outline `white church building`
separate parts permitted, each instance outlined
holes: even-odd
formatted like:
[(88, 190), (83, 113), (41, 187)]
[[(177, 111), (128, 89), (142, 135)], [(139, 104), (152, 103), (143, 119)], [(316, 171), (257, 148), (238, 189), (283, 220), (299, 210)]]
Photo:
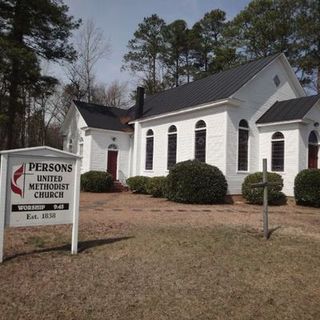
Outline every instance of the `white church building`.
[(196, 159), (218, 167), (226, 176), (229, 194), (241, 194), (241, 185), (246, 175), (262, 170), (262, 158), (268, 158), (268, 171), (279, 173), (284, 179), (284, 193), (289, 196), (293, 196), (294, 179), (298, 172), (305, 168), (319, 168), (318, 151), (320, 128), (320, 95), (307, 96), (296, 77), (284, 54), (278, 54), (242, 65), (145, 98), (143, 88), (138, 88), (136, 105), (128, 110), (75, 101), (68, 113), (62, 128), (64, 139), (64, 149), (82, 156), (82, 172), (93, 170), (109, 171), (115, 179), (123, 183), (129, 177), (138, 175), (151, 176), (165, 176), (177, 162)]

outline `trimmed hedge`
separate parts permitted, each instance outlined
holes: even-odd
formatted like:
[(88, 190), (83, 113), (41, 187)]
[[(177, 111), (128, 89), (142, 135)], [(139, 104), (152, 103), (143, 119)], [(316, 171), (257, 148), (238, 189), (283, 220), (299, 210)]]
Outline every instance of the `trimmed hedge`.
[(294, 193), (296, 202), (298, 205), (302, 205), (316, 207), (320, 207), (320, 169), (306, 169), (297, 174), (294, 184)]
[(218, 168), (196, 160), (189, 160), (176, 164), (167, 177), (167, 196), (169, 200), (186, 203), (203, 204), (223, 203), (224, 202), (227, 190), (227, 182), (223, 174)]
[(113, 181), (112, 177), (109, 173), (101, 171), (90, 171), (81, 175), (81, 189), (82, 191), (91, 192), (106, 192), (111, 191), (111, 190), (113, 186)]
[(141, 176), (135, 176), (127, 179), (126, 182), (132, 192), (143, 194), (147, 194), (147, 185), (150, 178), (151, 177)]
[(166, 196), (166, 181), (167, 181), (166, 177), (162, 176), (157, 176), (159, 177), (153, 177), (148, 180), (147, 185), (147, 193), (153, 196), (153, 197), (157, 197), (162, 198)]
[[(247, 176), (244, 181), (242, 185), (242, 196), (246, 199), (248, 203), (255, 204), (259, 204), (259, 205), (263, 204), (263, 188), (251, 188), (251, 184), (262, 182), (263, 180), (263, 172), (257, 172)], [(276, 173), (268, 172), (267, 175), (268, 182), (277, 183), (277, 185), (268, 187), (268, 205), (279, 205), (286, 204), (287, 200), (285, 194), (281, 191), (283, 187), (283, 180), (281, 176)]]

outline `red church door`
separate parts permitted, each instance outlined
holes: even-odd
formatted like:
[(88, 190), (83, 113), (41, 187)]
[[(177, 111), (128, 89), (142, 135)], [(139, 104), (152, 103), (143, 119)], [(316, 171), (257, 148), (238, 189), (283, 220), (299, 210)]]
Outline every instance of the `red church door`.
[(309, 149), (308, 154), (309, 152), (308, 163), (308, 168), (311, 169), (317, 169), (318, 167), (318, 146), (316, 145), (309, 144), (308, 149)]
[(107, 168), (107, 172), (111, 174), (113, 178), (113, 180), (116, 180), (117, 178), (117, 161), (118, 151), (110, 150), (108, 150), (108, 159)]

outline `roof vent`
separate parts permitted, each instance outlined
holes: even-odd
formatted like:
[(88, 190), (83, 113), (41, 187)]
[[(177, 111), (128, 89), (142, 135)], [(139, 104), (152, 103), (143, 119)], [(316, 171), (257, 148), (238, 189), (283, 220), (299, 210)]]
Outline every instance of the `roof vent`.
[(277, 88), (280, 84), (280, 80), (278, 75), (275, 75), (273, 79), (274, 83), (276, 86)]

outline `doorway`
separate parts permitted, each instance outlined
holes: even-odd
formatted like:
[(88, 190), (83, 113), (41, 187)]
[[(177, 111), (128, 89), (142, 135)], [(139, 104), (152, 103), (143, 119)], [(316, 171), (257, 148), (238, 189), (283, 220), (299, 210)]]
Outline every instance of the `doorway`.
[(308, 147), (308, 168), (311, 169), (317, 169), (318, 167), (318, 148), (319, 150), (318, 139), (316, 133), (313, 131), (312, 131), (309, 136)]
[(118, 167), (117, 169), (118, 157), (118, 153), (117, 146), (115, 145), (111, 145), (108, 147), (107, 164), (107, 172), (111, 174), (114, 181), (117, 180), (117, 173)]

